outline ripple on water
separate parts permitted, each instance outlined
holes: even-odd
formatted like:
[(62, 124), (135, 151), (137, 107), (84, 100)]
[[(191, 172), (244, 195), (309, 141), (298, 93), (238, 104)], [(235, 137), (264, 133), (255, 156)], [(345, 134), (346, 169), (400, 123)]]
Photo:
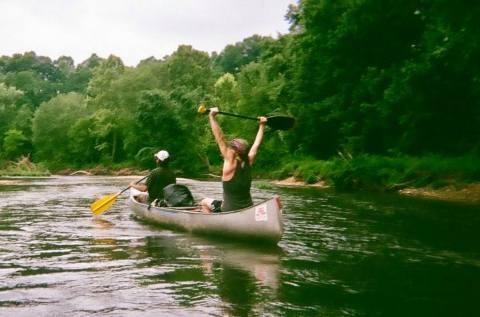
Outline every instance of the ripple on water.
[[(52, 177), (48, 178), (18, 178), (0, 179), (0, 316), (87, 316), (159, 316), (164, 315), (187, 316), (361, 316), (390, 315), (392, 306), (398, 310), (397, 315), (414, 315), (417, 310), (424, 316), (445, 316), (471, 309), (480, 290), (480, 257), (477, 243), (479, 216), (467, 207), (421, 203), (384, 196), (337, 194), (327, 190), (270, 187), (265, 189), (253, 188), (254, 201), (258, 201), (276, 194), (281, 196), (284, 207), (285, 233), (277, 248), (263, 247), (202, 237), (168, 230), (132, 219), (125, 196), (120, 196), (114, 206), (101, 217), (93, 218), (88, 204), (104, 195), (117, 192), (138, 177)], [(179, 179), (191, 188), (197, 198), (206, 196), (221, 197), (220, 183)], [(439, 304), (438, 298), (448, 299)]]

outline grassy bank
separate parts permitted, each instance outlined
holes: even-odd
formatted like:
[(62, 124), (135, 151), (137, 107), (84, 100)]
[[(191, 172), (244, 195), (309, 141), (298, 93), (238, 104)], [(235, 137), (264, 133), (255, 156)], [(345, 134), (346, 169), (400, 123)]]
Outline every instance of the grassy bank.
[(17, 162), (11, 161), (5, 161), (0, 164), (0, 176), (50, 176), (50, 171), (42, 164), (35, 164), (30, 161), (28, 157), (21, 157)]
[(361, 155), (351, 158), (338, 158), (326, 161), (316, 160), (309, 158), (291, 161), (283, 165), (280, 171), (274, 173), (274, 177), (280, 179), (292, 176), (311, 184), (322, 180), (332, 185), (339, 190), (379, 190), (383, 191), (396, 190), (408, 187), (424, 187), (439, 188), (447, 186), (459, 186), (480, 181), (480, 158), (475, 156), (445, 157), (433, 155), (418, 157), (401, 156), (397, 157), (388, 157), (369, 155)]

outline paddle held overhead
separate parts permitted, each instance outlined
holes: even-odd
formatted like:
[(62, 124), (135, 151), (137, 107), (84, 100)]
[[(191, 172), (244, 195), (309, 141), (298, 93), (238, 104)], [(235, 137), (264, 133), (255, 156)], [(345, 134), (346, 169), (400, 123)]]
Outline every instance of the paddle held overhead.
[[(266, 125), (275, 130), (288, 130), (293, 127), (295, 123), (295, 119), (292, 117), (278, 115), (272, 116), (267, 117)], [(253, 117), (237, 114), (220, 111), (219, 114), (245, 119), (258, 121), (258, 117)], [(209, 110), (202, 104), (198, 107), (198, 112), (204, 114), (208, 114)]]

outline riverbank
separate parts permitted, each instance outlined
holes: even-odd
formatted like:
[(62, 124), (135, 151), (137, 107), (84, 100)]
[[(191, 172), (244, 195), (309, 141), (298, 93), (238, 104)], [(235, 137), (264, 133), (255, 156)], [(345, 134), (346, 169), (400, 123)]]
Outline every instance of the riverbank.
[[(439, 188), (433, 188), (428, 186), (417, 188), (409, 187), (395, 190), (398, 194), (406, 196), (447, 201), (458, 202), (463, 202), (480, 204), (480, 183), (467, 184), (454, 186), (452, 185)], [(132, 168), (124, 168), (117, 170), (106, 170), (102, 168), (95, 168), (83, 170), (64, 169), (55, 172), (55, 175), (72, 176), (89, 176), (102, 175), (119, 176), (146, 175), (149, 171), (142, 171)], [(270, 183), (277, 186), (300, 187), (330, 188), (335, 186), (325, 181), (318, 181), (314, 183), (308, 183), (303, 180), (291, 176), (285, 179), (269, 181)], [(36, 172), (26, 171), (19, 173), (18, 171), (14, 173), (0, 172), (0, 176), (51, 176), (50, 172)]]
[(398, 191), (400, 194), (408, 196), (449, 201), (464, 202), (480, 204), (480, 183), (474, 183), (472, 184), (467, 184), (461, 187), (448, 186), (443, 188), (436, 189), (430, 188), (406, 188)]
[[(395, 191), (401, 195), (420, 198), (440, 200), (444, 201), (473, 203), (480, 204), (480, 182), (478, 183), (467, 184), (460, 186), (448, 186), (440, 188), (432, 188), (428, 186), (420, 188), (406, 188)], [(301, 180), (295, 179), (294, 177), (290, 177), (282, 180), (275, 180), (270, 183), (277, 186), (300, 187), (306, 187), (327, 188), (331, 187), (327, 182), (321, 181), (313, 184), (309, 184)]]
[(411, 157), (405, 156), (391, 157), (377, 156), (364, 154), (354, 157), (342, 154), (337, 158), (325, 161), (308, 158), (302, 158), (290, 161), (283, 165), (281, 170), (275, 173), (276, 178), (283, 180), (274, 182), (274, 184), (289, 186), (313, 186), (320, 187), (330, 186), (339, 191), (360, 191), (397, 192), (402, 195), (444, 200), (480, 203), (480, 157), (473, 155), (458, 157), (446, 157), (431, 155), (420, 157)]
[(319, 181), (315, 183), (311, 184), (309, 184), (302, 180), (296, 179), (296, 178), (292, 176), (282, 180), (274, 180), (270, 182), (273, 184), (279, 186), (296, 186), (309, 187), (326, 188), (331, 187), (324, 181)]
[(73, 176), (77, 176), (81, 175), (86, 176), (104, 175), (115, 176), (122, 176), (143, 175), (147, 175), (149, 170), (141, 170), (136, 168), (126, 167), (115, 169), (108, 168), (100, 166), (97, 166), (93, 168), (82, 169), (78, 169), (66, 168), (56, 171), (55, 172), (56, 175)]
[(51, 174), (49, 170), (42, 164), (36, 164), (30, 161), (30, 158), (27, 156), (23, 156), (17, 161), (8, 161), (0, 163), (0, 176), (50, 176)]
[[(348, 155), (326, 161), (309, 158), (291, 158), (274, 171), (263, 170), (261, 174), (257, 173), (264, 179), (272, 179), (271, 183), (278, 186), (306, 186), (320, 188), (331, 187), (338, 191), (362, 191), (397, 192), (402, 195), (452, 201), (480, 203), (480, 158), (473, 156), (468, 156), (449, 158), (436, 156), (414, 157), (387, 157), (367, 155), (361, 155), (354, 158)], [(84, 175), (88, 176), (99, 175), (124, 176), (137, 175), (147, 175), (149, 171), (123, 165), (104, 166), (100, 165), (78, 169), (64, 168), (53, 171), (52, 174), (63, 175)], [(17, 162), (8, 162), (0, 171), (0, 176), (47, 176), (52, 173), (41, 164), (35, 164), (23, 158)], [(199, 178), (191, 175), (183, 175), (182, 177)]]

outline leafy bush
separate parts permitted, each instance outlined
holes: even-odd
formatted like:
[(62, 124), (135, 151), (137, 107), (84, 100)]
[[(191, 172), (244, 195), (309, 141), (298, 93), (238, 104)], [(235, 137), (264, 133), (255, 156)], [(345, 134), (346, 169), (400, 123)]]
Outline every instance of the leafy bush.
[(5, 158), (10, 159), (15, 159), (21, 156), (21, 155), (25, 155), (29, 154), (32, 150), (30, 140), (25, 136), (23, 132), (16, 129), (11, 129), (6, 132), (3, 142), (4, 154)]

